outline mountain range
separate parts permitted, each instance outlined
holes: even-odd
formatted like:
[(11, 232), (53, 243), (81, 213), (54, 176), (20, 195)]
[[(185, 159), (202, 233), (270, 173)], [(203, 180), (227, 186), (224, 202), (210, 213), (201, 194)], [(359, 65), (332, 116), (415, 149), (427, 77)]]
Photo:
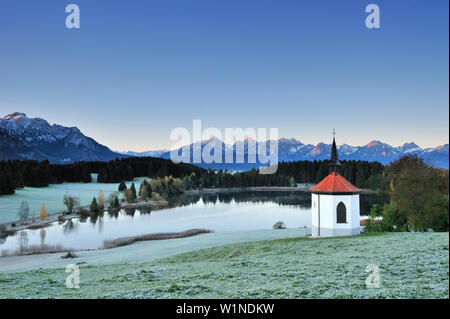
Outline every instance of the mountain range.
[[(108, 161), (117, 158), (140, 156), (160, 157), (170, 159), (170, 152), (166, 150), (157, 150), (145, 152), (115, 152), (86, 136), (77, 127), (66, 127), (56, 124), (50, 125), (46, 120), (39, 118), (29, 118), (23, 113), (15, 112), (0, 119), (0, 160), (22, 159), (47, 160), (53, 163), (71, 163), (79, 161)], [(423, 149), (412, 142), (397, 147), (378, 141), (372, 141), (363, 146), (352, 146), (343, 144), (338, 147), (339, 158), (343, 160), (355, 160), (378, 161), (384, 164), (388, 164), (406, 154), (416, 154), (424, 159), (433, 166), (448, 169), (449, 165), (449, 144)], [(242, 170), (258, 167), (262, 165), (248, 163), (249, 147), (251, 140), (246, 140), (229, 145), (216, 138), (191, 144), (189, 148), (191, 152), (191, 162), (194, 149), (203, 149), (207, 146), (222, 144), (222, 163), (199, 163), (203, 168)], [(295, 139), (280, 138), (278, 142), (278, 161), (315, 160), (329, 159), (331, 151), (331, 144), (321, 143), (315, 145), (303, 143)], [(245, 160), (243, 164), (225, 164), (225, 149), (233, 151), (233, 159), (242, 154)], [(266, 145), (268, 150), (269, 141), (265, 141)], [(243, 154), (240, 153), (241, 148), (236, 146), (242, 146)], [(258, 147), (258, 142), (254, 142)]]
[(0, 120), (0, 160), (20, 159), (47, 160), (53, 163), (71, 163), (81, 161), (108, 161), (117, 158), (125, 157), (124, 155), (113, 152), (109, 148), (98, 143), (93, 139), (84, 135), (77, 127), (66, 127), (55, 124), (51, 125), (45, 120), (40, 118), (29, 118), (23, 113), (16, 112), (6, 116)]
[[(416, 154), (435, 167), (448, 169), (449, 165), (449, 144), (442, 145), (432, 148), (421, 148), (413, 142), (403, 144), (402, 146), (394, 147), (382, 142), (374, 140), (363, 146), (352, 146), (345, 144), (338, 145), (338, 155), (340, 160), (354, 160), (377, 161), (385, 165), (405, 155), (412, 154)], [(221, 140), (214, 138), (213, 140), (198, 142), (190, 145), (191, 161), (194, 148), (203, 150), (208, 144), (209, 146), (222, 144), (222, 164), (212, 163), (199, 163), (198, 165), (205, 168), (238, 170), (242, 170), (260, 167), (262, 165), (248, 163), (249, 143), (247, 140), (230, 145), (225, 144)], [(309, 161), (329, 159), (331, 154), (331, 144), (319, 143), (317, 145), (305, 144), (293, 138), (289, 139), (285, 138), (278, 139), (278, 162), (288, 161), (309, 160)], [(235, 146), (240, 143), (243, 150), (245, 162), (241, 164), (225, 164), (225, 149), (233, 150), (233, 158), (236, 159), (240, 149)], [(165, 152), (158, 156), (164, 158), (170, 159), (170, 152)], [(270, 146), (269, 141), (265, 141), (265, 149), (268, 150)], [(258, 142), (254, 141), (256, 147), (251, 149), (258, 149)], [(177, 151), (181, 155), (181, 148)]]

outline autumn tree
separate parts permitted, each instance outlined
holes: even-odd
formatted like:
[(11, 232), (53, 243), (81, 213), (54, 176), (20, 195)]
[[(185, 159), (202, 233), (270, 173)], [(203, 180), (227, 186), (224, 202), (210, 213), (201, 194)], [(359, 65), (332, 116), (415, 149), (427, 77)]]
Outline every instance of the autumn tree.
[(136, 196), (134, 192), (133, 193), (132, 189), (127, 189), (124, 191), (125, 199), (128, 203), (134, 203), (136, 200)]
[(41, 219), (46, 219), (47, 215), (45, 204), (43, 203), (41, 207), (40, 216)]
[(99, 193), (99, 197), (98, 202), (99, 210), (102, 211), (104, 210), (104, 194), (102, 190), (100, 190)]

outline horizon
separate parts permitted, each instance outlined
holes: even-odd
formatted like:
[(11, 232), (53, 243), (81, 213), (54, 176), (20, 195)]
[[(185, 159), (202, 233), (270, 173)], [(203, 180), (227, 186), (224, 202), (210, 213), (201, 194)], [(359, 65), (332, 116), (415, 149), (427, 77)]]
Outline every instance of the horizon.
[[(356, 144), (350, 144), (346, 142), (336, 142), (339, 148), (344, 145), (355, 147), (363, 147), (375, 142), (383, 143), (395, 148), (403, 146), (411, 143), (415, 144), (422, 149), (430, 149), (435, 148), (449, 144), (447, 141), (447, 143), (429, 146), (422, 146), (412, 140), (407, 140), (400, 144), (391, 144), (390, 142), (371, 138), (364, 144), (354, 145)], [(88, 137), (92, 138), (96, 141), (103, 145), (108, 147), (111, 150), (118, 153), (125, 153), (129, 152), (134, 153), (142, 153), (156, 151), (170, 151), (170, 146), (166, 148), (153, 149), (149, 149), (141, 151), (137, 151), (132, 149), (118, 150), (120, 149), (114, 149), (106, 145), (99, 142), (96, 137), (86, 135), (80, 127), (74, 126), (80, 130), (84, 134)], [(331, 145), (332, 142), (328, 143), (325, 141), (320, 141), (316, 143), (305, 142), (305, 140), (294, 137), (279, 137), (276, 141), (285, 140), (291, 140), (293, 139), (305, 145), (312, 145), (316, 147), (321, 144)], [(60, 123), (53, 123), (49, 122), (44, 118), (38, 117), (40, 116), (32, 117), (28, 116), (28, 114), (20, 111), (14, 111), (3, 116), (0, 119), (7, 119), (11, 117), (15, 114), (21, 114), (25, 115), (28, 119), (40, 118), (48, 122), (49, 125), (57, 125), (66, 126)], [(211, 136), (210, 139), (213, 138), (221, 140), (222, 142), (226, 144), (222, 138), (214, 136)], [(201, 142), (205, 142), (209, 139), (202, 139)], [(236, 142), (244, 140), (239, 140), (232, 144), (234, 145)], [(263, 141), (268, 141), (271, 139), (267, 139)], [(190, 144), (185, 144), (190, 146), (193, 142)], [(247, 141), (247, 138), (243, 139)], [(337, 137), (336, 140), (340, 140)]]
[(280, 136), (304, 140), (314, 145), (330, 139), (330, 128), (336, 127), (339, 139), (349, 145), (363, 145), (372, 139), (398, 146), (410, 140), (424, 148), (447, 144), (449, 140), (448, 49), (448, 1), (436, 1), (431, 5), (424, 1), (378, 1), (381, 11), (381, 29), (367, 29), (364, 24), (366, 1), (358, 0), (342, 3), (332, 1), (302, 2), (287, 0), (276, 4), (271, 0), (258, 1), (257, 7), (251, 2), (232, 0), (213, 3), (201, 0), (189, 4), (179, 0), (170, 3), (136, 0), (131, 5), (115, 1), (95, 1), (77, 0), (81, 14), (81, 29), (67, 29), (64, 24), (66, 4), (56, 0), (36, 3), (20, 0), (0, 4), (0, 36), (2, 43), (0, 54), (0, 67), (4, 76), (0, 78), (0, 110), (4, 113), (16, 110), (66, 126), (76, 126), (85, 134), (111, 149), (139, 152), (171, 148), (170, 131), (177, 127), (191, 128), (192, 119), (201, 119), (205, 127), (216, 127), (222, 131), (227, 127), (278, 127)]
[(129, 0), (16, 0), (0, 2), (0, 288), (0, 299), (148, 299), (167, 316), (228, 317), (260, 314), (278, 317), (298, 310), (297, 304), (285, 300), (322, 299), (449, 299), (449, 79), (449, 0), (347, 0)]

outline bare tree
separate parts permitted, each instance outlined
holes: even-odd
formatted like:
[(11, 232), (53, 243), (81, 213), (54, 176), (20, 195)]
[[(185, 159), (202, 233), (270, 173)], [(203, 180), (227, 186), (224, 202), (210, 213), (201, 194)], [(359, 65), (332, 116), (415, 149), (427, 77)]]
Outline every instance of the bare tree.
[(23, 200), (21, 203), (19, 210), (18, 215), (20, 222), (26, 222), (29, 216), (29, 206), (27, 201)]
[(70, 214), (72, 214), (74, 209), (75, 208), (79, 205), (79, 201), (78, 198), (67, 195), (65, 195), (64, 198), (63, 202), (65, 206), (66, 206), (69, 213)]

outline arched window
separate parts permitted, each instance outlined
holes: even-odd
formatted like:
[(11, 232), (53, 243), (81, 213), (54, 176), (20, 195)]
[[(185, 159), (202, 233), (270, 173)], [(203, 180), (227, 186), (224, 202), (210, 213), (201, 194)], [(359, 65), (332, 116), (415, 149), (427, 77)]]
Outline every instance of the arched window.
[(344, 203), (342, 202), (340, 202), (337, 206), (337, 223), (346, 223), (346, 207)]

